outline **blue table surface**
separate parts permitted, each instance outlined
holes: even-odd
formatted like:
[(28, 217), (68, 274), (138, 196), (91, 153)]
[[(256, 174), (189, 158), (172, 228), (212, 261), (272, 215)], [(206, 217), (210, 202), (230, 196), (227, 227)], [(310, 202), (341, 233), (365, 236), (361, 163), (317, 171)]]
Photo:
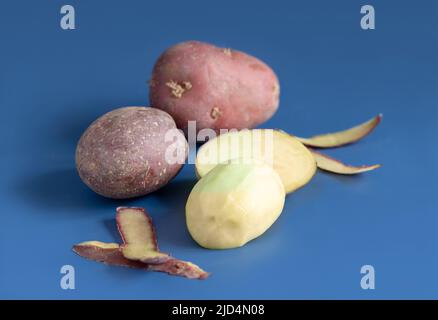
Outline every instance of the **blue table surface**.
[[(0, 133), (2, 138), (0, 195), (2, 222), (0, 237), (0, 298), (53, 299), (161, 299), (342, 298), (351, 299), (438, 298), (438, 200), (436, 184), (438, 180), (436, 140), (438, 132), (438, 1), (369, 1), (376, 9), (376, 30), (363, 31), (360, 27), (362, 1), (149, 1), (68, 1), (76, 10), (76, 30), (64, 31), (59, 26), (63, 1), (20, 1), (3, 1), (0, 7), (0, 104), (3, 115)], [(352, 164), (384, 164), (381, 169), (354, 178), (319, 172), (309, 184), (288, 197), (282, 215), (264, 235), (242, 248), (220, 251), (201, 249), (191, 238), (185, 226), (184, 209), (186, 198), (195, 182), (194, 165), (187, 165), (168, 186), (146, 197), (123, 201), (108, 200), (96, 195), (83, 184), (75, 171), (74, 156), (76, 144), (82, 132), (95, 118), (116, 107), (148, 104), (147, 81), (156, 58), (169, 46), (191, 38), (245, 51), (266, 61), (278, 74), (282, 88), (280, 109), (263, 127), (273, 127), (304, 136), (346, 128), (380, 113), (384, 114), (383, 122), (368, 138), (350, 146), (326, 152)], [(195, 262), (213, 274), (207, 281), (194, 281), (162, 274), (107, 266), (82, 259), (71, 251), (71, 245), (86, 240), (119, 241), (114, 222), (115, 208), (121, 205), (143, 206), (149, 210), (155, 222), (161, 249), (183, 259)], [(375, 267), (376, 290), (362, 290), (360, 268), (367, 264)], [(75, 266), (76, 290), (63, 290), (60, 286), (62, 265)]]

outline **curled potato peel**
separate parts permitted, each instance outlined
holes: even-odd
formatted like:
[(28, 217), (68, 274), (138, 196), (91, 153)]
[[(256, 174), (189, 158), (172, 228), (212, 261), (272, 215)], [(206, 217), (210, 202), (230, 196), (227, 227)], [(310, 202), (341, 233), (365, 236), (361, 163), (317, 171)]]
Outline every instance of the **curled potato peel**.
[(381, 121), (383, 116), (384, 115), (380, 114), (375, 117), (363, 123), (348, 129), (341, 131), (331, 133), (316, 135), (309, 138), (295, 137), (304, 144), (311, 147), (322, 148), (328, 148), (337, 147), (353, 143), (363, 138), (372, 132), (377, 126)]
[(205, 279), (210, 275), (196, 265), (190, 262), (180, 260), (160, 252), (158, 245), (154, 227), (151, 218), (143, 208), (135, 207), (117, 207), (116, 221), (118, 229), (123, 242), (122, 246), (116, 243), (107, 243), (99, 241), (88, 241), (77, 244), (73, 246), (73, 251), (83, 258), (111, 265), (141, 269), (149, 271), (156, 271), (184, 277), (191, 279)]
[(312, 150), (312, 153), (316, 161), (319, 169), (326, 171), (338, 174), (347, 175), (353, 175), (369, 171), (374, 170), (382, 166), (378, 164), (374, 165), (367, 165), (353, 166), (342, 162), (336, 159), (322, 153)]

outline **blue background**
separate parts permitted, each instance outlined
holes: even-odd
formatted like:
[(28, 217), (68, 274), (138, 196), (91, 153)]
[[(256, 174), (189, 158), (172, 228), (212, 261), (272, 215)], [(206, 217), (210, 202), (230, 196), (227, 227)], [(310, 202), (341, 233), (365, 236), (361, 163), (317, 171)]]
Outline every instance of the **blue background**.
[[(436, 148), (438, 105), (438, 1), (432, 1), (183, 1), (69, 1), (76, 9), (76, 30), (64, 31), (59, 27), (61, 7), (66, 1), (2, 1), (0, 9), (0, 47), (1, 165), (0, 298), (53, 298), (57, 299), (102, 298), (140, 299), (203, 298), (438, 298), (438, 198), (436, 193), (438, 152)], [(263, 59), (278, 73), (282, 88), (280, 109), (264, 127), (276, 127), (303, 136), (346, 128), (380, 113), (384, 114), (383, 122), (372, 135), (355, 145), (327, 152), (352, 164), (384, 164), (381, 169), (356, 177), (347, 177), (318, 172), (310, 184), (289, 196), (281, 217), (263, 236), (240, 249), (212, 252), (197, 246), (188, 235), (184, 220), (184, 205), (195, 179), (193, 165), (187, 165), (173, 182), (161, 190), (144, 198), (128, 201), (107, 200), (91, 192), (77, 177), (74, 165), (75, 146), (82, 132), (95, 118), (119, 106), (148, 104), (147, 81), (156, 58), (167, 47), (190, 38), (242, 50)], [(120, 205), (144, 206), (150, 211), (157, 227), (160, 247), (180, 258), (195, 262), (213, 274), (207, 281), (194, 281), (160, 274), (107, 266), (82, 259), (69, 250), (73, 244), (86, 240), (119, 241), (114, 222), (115, 208)], [(376, 8), (376, 31), (363, 31), (360, 27), (360, 6), (371, 3)], [(76, 290), (60, 289), (60, 267), (66, 264), (74, 265), (76, 272)], [(366, 264), (374, 265), (376, 272), (376, 290), (362, 290), (360, 268)]]

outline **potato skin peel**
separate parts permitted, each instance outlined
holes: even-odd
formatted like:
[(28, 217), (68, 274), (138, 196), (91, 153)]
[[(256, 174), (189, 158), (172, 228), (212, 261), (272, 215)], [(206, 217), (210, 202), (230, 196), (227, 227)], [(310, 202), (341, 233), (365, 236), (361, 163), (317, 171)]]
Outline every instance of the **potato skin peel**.
[(155, 229), (153, 225), (152, 220), (149, 214), (147, 214), (145, 209), (141, 207), (118, 207), (116, 210), (116, 222), (119, 233), (122, 239), (124, 244), (128, 244), (127, 243), (121, 221), (122, 221), (123, 217), (127, 210), (132, 210), (137, 212), (144, 217), (145, 221), (147, 221), (148, 227), (149, 241), (150, 248), (156, 251), (159, 251), (158, 243)]
[(207, 278), (209, 274), (197, 266), (192, 263), (173, 258), (161, 264), (148, 264), (137, 261), (127, 259), (123, 256), (121, 248), (116, 243), (114, 247), (108, 247), (106, 243), (91, 241), (74, 245), (72, 250), (81, 257), (109, 265), (126, 267), (140, 269), (147, 271), (154, 271), (168, 273), (166, 274), (185, 277), (191, 279), (197, 279), (202, 280)]
[(210, 44), (197, 41), (189, 41), (172, 46), (161, 55), (154, 66), (150, 83), (149, 94), (151, 105), (167, 112), (174, 118), (178, 128), (187, 131), (188, 121), (196, 121), (197, 131), (209, 127), (219, 133), (219, 129), (235, 129), (252, 128), (268, 120), (277, 110), (279, 103), (279, 81), (272, 69), (257, 58), (236, 50), (220, 48)]
[(353, 143), (363, 138), (372, 132), (377, 126), (381, 121), (383, 116), (384, 115), (380, 114), (375, 117), (363, 123), (351, 128), (341, 131), (330, 133), (313, 136), (308, 138), (296, 137), (299, 140), (304, 144), (311, 147), (320, 148), (327, 148), (338, 147)]
[(317, 163), (318, 168), (329, 172), (346, 175), (353, 175), (369, 171), (374, 170), (382, 166), (378, 164), (376, 165), (368, 165), (354, 166), (342, 163), (342, 162), (329, 156), (311, 149), (311, 151)]
[(72, 250), (78, 255), (87, 259), (92, 260), (110, 265), (121, 266), (133, 268), (137, 268), (144, 269), (148, 270), (149, 266), (141, 262), (127, 259), (123, 255), (121, 249), (117, 243), (111, 243), (112, 246), (108, 246), (108, 243), (105, 243), (97, 241), (88, 241), (74, 245)]
[[(93, 122), (86, 130), (79, 140), (76, 151), (76, 166), (79, 174), (84, 183), (97, 193), (108, 198), (122, 199), (142, 196), (154, 191), (165, 185), (179, 172), (183, 163), (169, 164), (165, 158), (165, 150), (173, 141), (166, 142), (164, 138), (167, 131), (176, 128), (175, 123), (171, 116), (159, 109), (142, 107), (125, 107), (108, 112)], [(181, 132), (177, 137), (177, 144), (185, 150), (186, 156), (188, 145), (184, 136)]]
[[(133, 260), (138, 260), (144, 263), (153, 264), (161, 264), (172, 258), (168, 254), (164, 254), (159, 251), (156, 234), (150, 215), (147, 214), (144, 208), (136, 207), (118, 207), (116, 210), (116, 219), (117, 227), (123, 241), (123, 245), (121, 247), (123, 255), (127, 258)], [(132, 225), (137, 228), (141, 228), (142, 229), (132, 230)], [(127, 226), (130, 222), (131, 226)]]
[(125, 235), (123, 234), (118, 222), (119, 232), (125, 244), (120, 245), (116, 243), (106, 243), (98, 241), (87, 241), (74, 245), (72, 250), (78, 255), (87, 259), (111, 265), (135, 268), (151, 271), (156, 271), (184, 277), (191, 279), (205, 279), (210, 275), (196, 265), (190, 262), (177, 259), (159, 251), (156, 235), (151, 218), (143, 208), (133, 207), (118, 207), (117, 212), (116, 221), (120, 219), (129, 209), (144, 217), (142, 221), (133, 221), (147, 224), (146, 228), (149, 229), (147, 238), (141, 240), (147, 241), (147, 243), (142, 243), (143, 247), (154, 251), (159, 254), (159, 259), (155, 259), (157, 255), (153, 256), (152, 259), (148, 256), (140, 262), (138, 258), (132, 259), (128, 259), (123, 252), (123, 247), (126, 245), (125, 236), (131, 232), (125, 229), (131, 227), (126, 225), (122, 228)]

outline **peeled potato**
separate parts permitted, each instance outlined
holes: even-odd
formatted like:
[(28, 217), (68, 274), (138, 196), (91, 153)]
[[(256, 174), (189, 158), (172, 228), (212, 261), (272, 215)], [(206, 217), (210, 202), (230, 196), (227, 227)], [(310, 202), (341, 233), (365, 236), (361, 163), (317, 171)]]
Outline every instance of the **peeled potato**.
[(197, 243), (203, 247), (211, 249), (223, 249), (239, 247), (263, 234), (278, 218), (283, 208), (285, 199), (285, 192), (283, 184), (277, 173), (269, 166), (261, 161), (241, 161), (231, 164), (219, 164), (201, 179), (197, 183), (191, 192), (186, 205), (186, 221), (190, 234)]
[(251, 130), (244, 130), (225, 133), (207, 142), (199, 149), (196, 159), (196, 171), (198, 176), (202, 177), (212, 170), (217, 164), (229, 162), (241, 158), (250, 158), (262, 160), (276, 171), (284, 185), (287, 194), (292, 192), (306, 184), (312, 178), (316, 171), (316, 162), (310, 151), (299, 141), (292, 136), (279, 130), (267, 129), (255, 129)]

